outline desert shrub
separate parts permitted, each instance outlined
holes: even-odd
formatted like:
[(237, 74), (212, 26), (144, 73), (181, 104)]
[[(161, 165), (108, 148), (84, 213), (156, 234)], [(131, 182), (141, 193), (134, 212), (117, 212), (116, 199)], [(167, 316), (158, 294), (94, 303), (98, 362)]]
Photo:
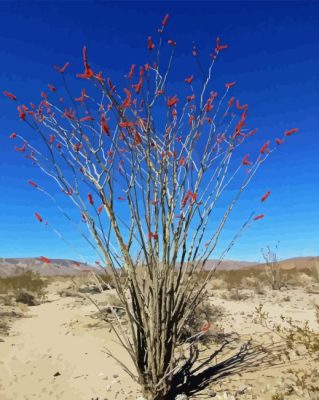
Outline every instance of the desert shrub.
[(10, 292), (14, 294), (14, 297), (17, 297), (21, 291), (25, 290), (30, 292), (34, 294), (37, 298), (42, 299), (45, 297), (45, 289), (47, 285), (47, 281), (39, 276), (41, 275), (35, 273), (31, 271), (27, 271), (15, 276), (4, 278), (0, 278), (0, 294), (10, 294)]
[(20, 289), (22, 290), (18, 290), (18, 291), (15, 298), (16, 300), (16, 302), (22, 303), (30, 306), (34, 306), (39, 304), (39, 302), (37, 299), (36, 294), (34, 294), (34, 293), (24, 289)]
[(0, 294), (0, 304), (4, 305), (5, 306), (13, 306), (15, 303), (15, 294), (13, 292), (9, 292), (5, 294)]
[(243, 277), (240, 284), (243, 289), (250, 289), (254, 291), (254, 292), (258, 294), (263, 295), (266, 293), (265, 290), (265, 286), (261, 279), (257, 277), (256, 278), (253, 274), (246, 277)]
[(212, 279), (209, 285), (210, 288), (214, 290), (214, 289), (216, 290), (225, 289), (226, 287), (226, 283), (224, 279), (216, 277), (217, 278)]
[(319, 260), (316, 259), (315, 262), (314, 266), (312, 267), (310, 271), (311, 271), (311, 276), (314, 278), (316, 282), (319, 282)]
[(0, 335), (8, 334), (7, 333), (9, 329), (9, 326), (6, 321), (2, 320), (0, 320)]
[(216, 327), (215, 323), (223, 317), (225, 310), (222, 306), (215, 305), (210, 303), (209, 301), (205, 300), (199, 304), (194, 313), (191, 314), (186, 321), (184, 326), (183, 331), (181, 338), (181, 342), (187, 341), (191, 337), (198, 335), (199, 341), (203, 344), (208, 344), (212, 341), (214, 334), (215, 329), (210, 329)]
[(278, 262), (276, 251), (278, 247), (276, 246), (274, 251), (267, 245), (266, 249), (262, 249), (262, 254), (265, 261), (265, 275), (268, 283), (273, 290), (279, 290), (284, 287), (287, 287), (284, 279), (284, 275), (282, 271)]
[(295, 273), (293, 276), (291, 273), (289, 277), (287, 277), (287, 283), (291, 284), (290, 285), (298, 287), (299, 286), (306, 287), (314, 283), (314, 279), (311, 275), (306, 273), (302, 271), (295, 271)]
[(223, 293), (222, 298), (226, 299), (227, 300), (238, 301), (242, 301), (247, 300), (250, 296), (244, 291), (237, 288), (233, 288)]
[[(256, 315), (253, 321), (259, 323), (274, 333), (280, 338), (283, 345), (282, 351), (279, 356), (281, 360), (285, 358), (293, 365), (293, 360), (308, 360), (303, 368), (290, 368), (285, 380), (291, 382), (292, 393), (301, 399), (317, 400), (319, 395), (319, 385), (317, 384), (319, 377), (318, 363), (319, 359), (319, 327), (316, 329), (311, 328), (307, 320), (303, 324), (296, 322), (291, 318), (281, 316), (282, 323), (278, 324), (269, 323), (269, 313), (265, 312), (261, 304), (256, 310)], [(319, 324), (319, 306), (315, 304), (315, 308), (317, 323)], [(289, 393), (276, 393), (277, 398), (273, 396), (273, 399), (278, 398), (287, 398), (281, 397)]]
[[(112, 278), (110, 274), (104, 273), (106, 274), (100, 275), (99, 276), (100, 280), (110, 287), (113, 287), (113, 283)], [(124, 275), (123, 274), (123, 279), (125, 279)]]

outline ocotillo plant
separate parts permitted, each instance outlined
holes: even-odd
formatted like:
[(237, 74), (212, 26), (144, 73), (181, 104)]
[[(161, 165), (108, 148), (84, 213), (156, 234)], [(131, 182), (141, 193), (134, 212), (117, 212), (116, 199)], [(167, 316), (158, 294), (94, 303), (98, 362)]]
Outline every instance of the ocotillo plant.
[(282, 271), (277, 258), (278, 244), (275, 246), (275, 250), (273, 250), (268, 246), (264, 249), (261, 250), (265, 263), (265, 270), (267, 281), (273, 290), (280, 290), (281, 288), (286, 286), (284, 282), (283, 277)]
[[(178, 95), (169, 83), (169, 74), (173, 65), (176, 42), (164, 38), (168, 18), (166, 14), (158, 31), (159, 39), (156, 45), (150, 35), (145, 42), (150, 61), (140, 66), (131, 65), (122, 87), (93, 69), (85, 46), (83, 50), (84, 71), (75, 75), (84, 86), (77, 98), (72, 94), (68, 83), (69, 63), (55, 69), (61, 75), (64, 86), (63, 94), (50, 83), (48, 93), (42, 91), (39, 105), (22, 104), (17, 107), (20, 119), (37, 133), (44, 143), (40, 148), (35, 148), (31, 141), (18, 134), (12, 134), (10, 138), (23, 141), (16, 151), (22, 152), (48, 176), (52, 178), (79, 211), (79, 218), (85, 222), (103, 258), (103, 264), (112, 276), (114, 287), (126, 311), (129, 324), (129, 335), (125, 333), (120, 324), (113, 327), (132, 360), (145, 396), (149, 399), (163, 399), (170, 388), (173, 377), (182, 367), (176, 351), (179, 344), (184, 323), (197, 308), (213, 269), (204, 281), (197, 279), (197, 272), (203, 270), (207, 261), (215, 249), (224, 225), (240, 196), (273, 149), (267, 140), (253, 157), (239, 151), (257, 130), (247, 128), (248, 106), (229, 94), (236, 82), (226, 83), (220, 95), (212, 88), (212, 71), (222, 52), (228, 48), (218, 37), (211, 54), (207, 71), (202, 67), (197, 48), (193, 47), (192, 54), (198, 65), (199, 74), (183, 77), (187, 95)], [(216, 204), (231, 184), (239, 180), (235, 194), (225, 208), (214, 233), (208, 229)], [(276, 140), (278, 146), (298, 129), (294, 128)], [(5, 91), (6, 96), (13, 101), (19, 101), (15, 95)], [(28, 181), (32, 186), (45, 192), (35, 181)], [(127, 278), (126, 284), (119, 276), (123, 269)], [(196, 336), (187, 341), (190, 346), (196, 344)], [(250, 217), (249, 221), (261, 219), (263, 214)], [(162, 58), (163, 49), (169, 50), (167, 58)], [(38, 222), (43, 222), (43, 217), (36, 212)], [(235, 153), (241, 154), (240, 158), (233, 157)], [(134, 378), (133, 371), (126, 371)]]

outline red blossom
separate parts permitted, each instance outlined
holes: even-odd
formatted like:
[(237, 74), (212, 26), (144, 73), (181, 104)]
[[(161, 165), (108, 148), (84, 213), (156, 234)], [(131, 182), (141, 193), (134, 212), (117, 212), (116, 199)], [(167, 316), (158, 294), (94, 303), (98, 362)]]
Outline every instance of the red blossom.
[(284, 133), (286, 137), (287, 136), (291, 136), (294, 132), (295, 133), (300, 129), (298, 128), (294, 128), (290, 130), (289, 130)]
[(168, 97), (167, 103), (167, 107), (169, 108), (175, 106), (178, 102), (179, 100), (175, 94), (173, 97)]
[(188, 201), (189, 199), (190, 201), (191, 206), (195, 201), (197, 197), (197, 194), (192, 192), (193, 191), (188, 191), (182, 201), (182, 207), (186, 206), (186, 205)]
[(270, 196), (271, 192), (269, 191), (267, 191), (261, 198), (261, 202), (263, 202)]
[(99, 215), (100, 215), (103, 210), (104, 206), (102, 203), (97, 209), (98, 216)]
[(53, 84), (48, 84), (49, 90), (52, 92), (56, 92), (56, 90), (55, 86), (51, 85)]
[(234, 85), (235, 87), (236, 81), (232, 81), (234, 82), (226, 83), (225, 84), (226, 88), (229, 89), (233, 87)]
[(234, 103), (235, 97), (231, 97), (229, 101), (228, 102), (228, 106), (231, 107), (232, 107), (233, 103)]
[(34, 214), (36, 218), (39, 222), (43, 222), (43, 218), (36, 212)]
[(110, 78), (107, 78), (107, 82), (110, 88), (111, 92), (115, 92), (116, 90), (116, 86), (114, 86)]
[(212, 101), (211, 97), (209, 100), (208, 98), (206, 105), (205, 104), (205, 109), (206, 113), (210, 112), (213, 108)]
[(260, 152), (260, 154), (264, 154), (268, 148), (270, 144), (270, 141), (268, 141), (261, 147)]
[(258, 215), (255, 217), (254, 218), (255, 221), (259, 220), (263, 218), (264, 218), (265, 215), (263, 214), (259, 214), (261, 215)]
[(123, 102), (122, 105), (123, 108), (128, 108), (130, 107), (132, 102), (131, 97), (131, 93), (128, 89), (124, 88), (124, 91), (126, 95), (126, 97)]
[(66, 62), (63, 67), (55, 66), (53, 67), (60, 73), (64, 73), (67, 68), (69, 67), (70, 63), (68, 62)]
[(94, 121), (94, 118), (91, 116), (85, 116), (81, 118), (80, 117), (80, 122), (93, 121)]
[(134, 139), (135, 145), (138, 145), (142, 143), (142, 138), (138, 132), (135, 132)]
[(76, 76), (79, 78), (88, 79), (94, 77), (94, 73), (91, 68), (89, 64), (88, 65), (87, 56), (87, 49), (85, 45), (83, 48), (83, 59), (84, 67), (85, 69), (83, 74), (77, 74)]
[(10, 134), (9, 138), (12, 139), (16, 138), (17, 136), (18, 135), (14, 132)]
[(179, 165), (181, 166), (185, 166), (184, 165), (186, 161), (185, 157), (182, 157), (179, 161)]
[(109, 126), (107, 125), (105, 115), (103, 114), (102, 113), (100, 121), (103, 132), (108, 136), (110, 136), (109, 130)]
[(143, 82), (143, 78), (141, 77), (138, 82), (138, 83), (133, 85), (133, 87), (135, 90), (136, 94), (139, 94), (142, 87)]
[(5, 96), (14, 101), (18, 100), (17, 99), (17, 97), (13, 94), (7, 91), (3, 91), (4, 96)]
[(169, 14), (167, 14), (163, 17), (162, 24), (163, 27), (166, 26), (169, 18)]
[(89, 203), (92, 205), (94, 205), (94, 202), (93, 197), (91, 193), (90, 193), (87, 195)]
[(247, 154), (247, 156), (246, 154), (242, 160), (242, 165), (248, 166), (252, 165), (252, 161), (251, 163), (248, 159), (249, 159), (249, 154)]
[(25, 142), (22, 147), (15, 147), (15, 151), (20, 152), (25, 152), (25, 151), (27, 147), (27, 143)]
[(105, 80), (102, 75), (102, 71), (101, 71), (97, 74), (95, 74), (95, 78), (102, 84), (106, 81)]
[(171, 46), (175, 47), (176, 46), (176, 42), (172, 40), (168, 40), (168, 44)]
[(49, 258), (42, 256), (40, 256), (39, 259), (45, 263), (47, 264), (51, 263), (51, 260)]
[(128, 79), (131, 79), (133, 76), (135, 69), (136, 65), (135, 67), (135, 64), (133, 64), (130, 69), (128, 76)]
[(236, 105), (237, 109), (242, 110), (244, 110), (248, 108), (248, 104), (240, 105), (240, 104), (239, 100), (236, 100)]
[(24, 122), (26, 118), (26, 115), (22, 107), (23, 106), (19, 106), (17, 107), (18, 111), (20, 120), (21, 118)]
[(55, 136), (54, 135), (50, 135), (49, 140), (49, 144), (53, 144), (54, 140), (55, 140)]
[(155, 47), (155, 44), (153, 44), (151, 36), (148, 36), (147, 43), (148, 50), (152, 51)]
[(85, 89), (82, 89), (81, 94), (81, 96), (77, 98), (73, 99), (77, 102), (84, 102), (85, 98), (86, 96), (87, 98), (86, 91)]
[(158, 234), (156, 233), (154, 233), (150, 231), (149, 233), (148, 231), (148, 236), (149, 240), (153, 239), (158, 240)]
[(134, 127), (134, 122), (132, 121), (124, 121), (126, 122), (121, 122), (120, 121), (119, 126), (123, 128)]
[(190, 76), (186, 78), (185, 77), (185, 82), (189, 84), (191, 84), (193, 82), (194, 76), (192, 75)]
[(276, 137), (275, 142), (279, 145), (280, 145), (284, 143), (284, 140), (277, 138)]
[(195, 99), (195, 95), (193, 94), (189, 96), (187, 96), (186, 100), (187, 98), (187, 102), (190, 102)]
[(29, 183), (32, 187), (37, 188), (38, 186), (39, 185), (35, 182), (31, 180), (28, 180), (28, 185)]
[(216, 39), (216, 43), (215, 52), (218, 53), (220, 51), (225, 49), (229, 47), (228, 45), (221, 45), (220, 43), (220, 39), (218, 36)]
[(248, 136), (251, 136), (255, 134), (258, 130), (256, 127), (255, 129), (254, 129), (249, 132), (248, 131)]
[(64, 113), (63, 114), (64, 117), (70, 120), (74, 120), (75, 116), (75, 114), (74, 110), (70, 109), (65, 109)]

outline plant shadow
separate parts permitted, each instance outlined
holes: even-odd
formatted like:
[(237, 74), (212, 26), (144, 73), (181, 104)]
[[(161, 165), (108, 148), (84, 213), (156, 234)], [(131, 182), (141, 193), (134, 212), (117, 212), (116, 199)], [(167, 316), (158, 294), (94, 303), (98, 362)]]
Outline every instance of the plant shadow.
[[(235, 353), (228, 348), (233, 346), (236, 339), (225, 340), (218, 349), (208, 356), (199, 361), (199, 351), (197, 348), (193, 349), (190, 358), (173, 377), (170, 391), (167, 398), (174, 399), (177, 395), (182, 394), (189, 396), (193, 396), (206, 389), (212, 384), (216, 383), (230, 376), (250, 372), (280, 365), (282, 363), (278, 358), (278, 351), (281, 347), (280, 343), (274, 343), (264, 346), (253, 344), (251, 339), (243, 344)], [(221, 361), (217, 362), (217, 357), (221, 357)]]

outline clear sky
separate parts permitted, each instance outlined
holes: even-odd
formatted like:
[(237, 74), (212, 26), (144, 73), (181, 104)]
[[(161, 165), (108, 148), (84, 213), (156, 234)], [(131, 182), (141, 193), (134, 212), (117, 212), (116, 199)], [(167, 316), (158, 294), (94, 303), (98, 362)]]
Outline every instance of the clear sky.
[[(146, 37), (154, 34), (164, 14), (170, 13), (169, 34), (177, 43), (175, 67), (170, 78), (171, 85), (178, 87), (194, 68), (191, 52), (193, 40), (203, 56), (212, 50), (217, 35), (231, 47), (223, 54), (217, 78), (224, 82), (238, 81), (233, 93), (249, 105), (249, 120), (252, 126), (258, 126), (259, 131), (251, 144), (259, 148), (266, 139), (282, 135), (284, 130), (297, 126), (301, 130), (268, 159), (239, 203), (237, 209), (226, 226), (219, 251), (223, 248), (252, 210), (267, 215), (246, 232), (227, 257), (242, 260), (260, 260), (260, 248), (280, 241), (278, 256), (282, 258), (319, 254), (319, 81), (319, 3), (306, 1), (295, 2), (202, 2), (152, 2), (0, 2), (0, 88), (30, 99), (37, 98), (40, 91), (46, 88), (48, 82), (57, 84), (59, 78), (52, 68), (53, 64), (62, 65), (67, 61), (76, 66), (76, 72), (81, 69), (81, 52), (84, 44), (88, 46), (93, 63), (115, 79), (125, 74), (132, 63), (140, 63), (146, 56)], [(65, 197), (19, 154), (13, 151), (13, 143), (7, 138), (12, 131), (22, 132), (27, 128), (16, 118), (16, 108), (1, 95), (0, 100), (0, 194), (0, 257), (22, 257), (43, 255), (53, 258), (79, 258), (78, 254), (62, 241), (50, 230), (37, 223), (32, 213), (39, 211), (89, 260), (96, 259), (55, 207), (25, 182), (30, 178), (56, 191), (56, 197), (63, 202)], [(262, 205), (259, 199), (269, 189), (272, 195)]]

